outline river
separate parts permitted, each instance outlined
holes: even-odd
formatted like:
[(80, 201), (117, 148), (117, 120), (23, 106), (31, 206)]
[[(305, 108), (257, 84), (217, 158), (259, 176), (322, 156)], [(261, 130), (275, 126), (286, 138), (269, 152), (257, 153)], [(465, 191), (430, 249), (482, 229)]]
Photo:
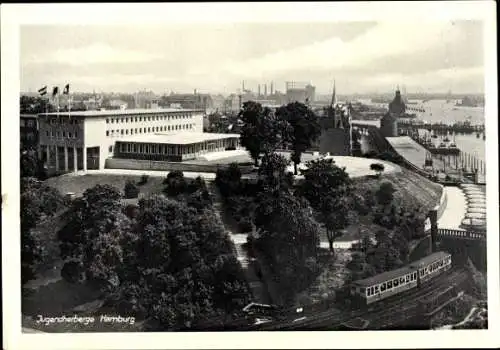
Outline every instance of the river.
[[(417, 113), (417, 119), (427, 122), (441, 122), (451, 124), (457, 122), (464, 122), (469, 120), (471, 124), (484, 124), (485, 120), (485, 114), (484, 107), (461, 107), (455, 106), (455, 101), (448, 102), (445, 100), (431, 100), (423, 102), (422, 100), (414, 100), (416, 106), (423, 107), (426, 111), (422, 113)], [(485, 161), (485, 142), (482, 137), (477, 138), (477, 134), (457, 134), (448, 137), (453, 141), (454, 140), (458, 148), (472, 155), (480, 160)], [(383, 106), (387, 107), (387, 104), (372, 103), (368, 100), (360, 100), (360, 102), (378, 107)], [(380, 121), (368, 121), (352, 120), (355, 122), (367, 123), (380, 126)]]

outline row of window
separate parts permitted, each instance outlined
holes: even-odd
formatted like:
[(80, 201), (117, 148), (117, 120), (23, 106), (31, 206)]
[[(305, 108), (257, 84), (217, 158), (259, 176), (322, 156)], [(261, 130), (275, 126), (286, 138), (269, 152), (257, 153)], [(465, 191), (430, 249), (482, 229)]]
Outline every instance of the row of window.
[[(366, 288), (361, 288), (360, 290), (361, 294), (366, 294), (367, 297), (381, 293), (385, 292), (387, 290), (398, 287), (417, 280), (417, 271), (412, 273), (390, 281), (385, 282), (375, 286)], [(438, 261), (423, 269), (420, 269), (420, 277), (433, 272), (451, 263), (451, 258), (446, 258), (446, 259)]]
[(50, 120), (50, 124), (53, 125), (61, 124), (62, 125), (75, 125), (79, 124), (79, 120), (74, 118), (67, 118), (69, 119), (63, 118), (53, 118)]
[(123, 123), (149, 121), (165, 121), (193, 118), (192, 114), (177, 114), (175, 115), (159, 115), (147, 116), (125, 117), (107, 118), (105, 123)]
[[(120, 143), (118, 147), (121, 153), (128, 153), (151, 154), (178, 155), (181, 154), (181, 147), (187, 153), (194, 153), (198, 150), (201, 151), (209, 149), (207, 144), (201, 144), (197, 146), (190, 145), (182, 146), (155, 144), (150, 145), (146, 144), (124, 143)], [(110, 152), (113, 150), (110, 148)]]
[(20, 122), (20, 127), (35, 127), (36, 125), (36, 121), (34, 120), (25, 120), (21, 119)]
[(109, 130), (106, 131), (106, 136), (129, 135), (156, 132), (168, 131), (183, 130), (193, 129), (194, 124), (184, 124), (180, 125), (174, 125), (162, 126), (138, 128), (125, 129)]
[(444, 266), (445, 266), (451, 263), (451, 258), (446, 258), (446, 259), (439, 261), (436, 262), (427, 267), (428, 268), (422, 269), (420, 271), (420, 276), (424, 276), (425, 274), (432, 273), (437, 270), (438, 270)]
[(46, 136), (52, 138), (70, 138), (74, 139), (78, 138), (78, 132), (69, 132), (61, 131), (63, 132), (58, 131), (54, 132), (55, 131), (46, 131)]

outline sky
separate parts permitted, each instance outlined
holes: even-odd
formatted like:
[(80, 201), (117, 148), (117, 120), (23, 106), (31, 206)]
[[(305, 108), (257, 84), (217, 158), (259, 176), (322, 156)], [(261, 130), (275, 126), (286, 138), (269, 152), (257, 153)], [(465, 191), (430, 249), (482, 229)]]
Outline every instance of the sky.
[(311, 83), (319, 94), (330, 94), (334, 79), (338, 94), (389, 92), (403, 84), (408, 92), (482, 93), (484, 89), (484, 58), (483, 27), (481, 21), (415, 21), (295, 23), (248, 23), (145, 25), (87, 25), (83, 26), (53, 25), (25, 25), (20, 29), (21, 91), (34, 91), (43, 86), (63, 86), (70, 82), (73, 91), (133, 92), (145, 89), (160, 93), (197, 91), (228, 94), (241, 89), (241, 82), (245, 80), (245, 88), (257, 91), (257, 85), (273, 82), (276, 90), (285, 91), (285, 81), (295, 81)]

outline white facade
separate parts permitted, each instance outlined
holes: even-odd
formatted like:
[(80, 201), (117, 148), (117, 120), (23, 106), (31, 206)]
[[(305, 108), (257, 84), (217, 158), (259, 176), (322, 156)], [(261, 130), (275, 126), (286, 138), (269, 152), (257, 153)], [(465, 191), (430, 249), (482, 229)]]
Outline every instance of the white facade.
[(40, 114), (40, 156), (45, 159), (49, 169), (53, 169), (57, 172), (63, 172), (92, 169), (104, 169), (106, 158), (113, 156), (114, 143), (124, 138), (130, 139), (132, 135), (153, 135), (157, 133), (177, 134), (194, 132), (198, 133), (203, 132), (203, 112), (199, 110), (167, 109), (145, 110), (132, 110), (90, 111)]

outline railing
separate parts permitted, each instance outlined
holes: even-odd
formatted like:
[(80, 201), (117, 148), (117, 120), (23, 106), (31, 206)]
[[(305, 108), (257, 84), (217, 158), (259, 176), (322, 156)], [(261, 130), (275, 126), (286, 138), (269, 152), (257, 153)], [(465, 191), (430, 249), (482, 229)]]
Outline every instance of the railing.
[(459, 239), (479, 240), (483, 240), (486, 239), (485, 234), (477, 232), (473, 232), (462, 230), (450, 229), (442, 228), (438, 228), (438, 236), (442, 236), (453, 237)]

